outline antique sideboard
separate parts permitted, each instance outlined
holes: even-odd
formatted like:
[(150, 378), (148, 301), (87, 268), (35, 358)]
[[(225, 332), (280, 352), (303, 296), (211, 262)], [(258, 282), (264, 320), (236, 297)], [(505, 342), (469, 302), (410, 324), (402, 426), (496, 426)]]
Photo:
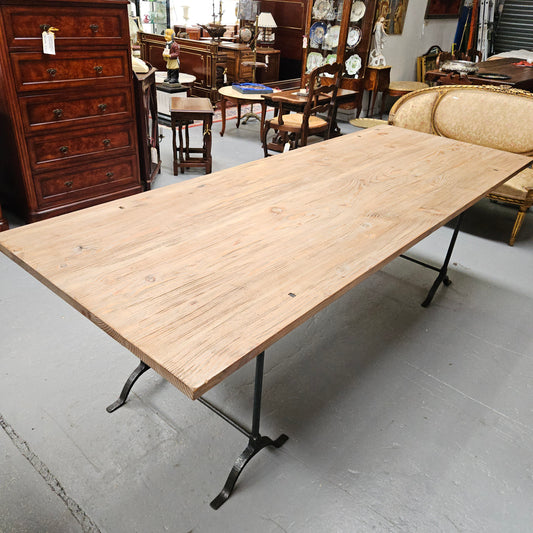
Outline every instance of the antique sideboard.
[[(253, 51), (245, 44), (220, 41), (186, 39), (178, 38), (177, 41), (180, 46), (180, 71), (197, 77), (191, 90), (193, 95), (203, 97), (208, 97), (214, 102), (219, 101), (218, 90), (222, 85), (252, 81), (253, 73), (251, 63), (254, 59)], [(141, 58), (149, 63), (159, 70), (166, 70), (166, 64), (162, 57), (165, 41), (163, 36), (146, 33), (139, 33), (139, 39)], [(273, 81), (279, 71), (279, 51), (266, 49), (266, 53), (262, 53), (258, 50), (258, 61), (264, 61), (264, 57), (269, 54), (269, 59), (273, 64), (270, 68), (269, 73), (270, 77), (261, 78), (262, 73), (258, 77), (265, 81)]]

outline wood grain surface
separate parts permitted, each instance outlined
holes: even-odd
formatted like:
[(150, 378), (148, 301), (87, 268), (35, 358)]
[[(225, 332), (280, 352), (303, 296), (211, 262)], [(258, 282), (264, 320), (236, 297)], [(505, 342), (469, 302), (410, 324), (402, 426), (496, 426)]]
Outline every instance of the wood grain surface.
[(194, 400), (312, 315), (476, 201), (490, 190), (529, 164), (530, 158), (390, 126), (380, 126), (230, 169), (1, 233), (0, 249)]

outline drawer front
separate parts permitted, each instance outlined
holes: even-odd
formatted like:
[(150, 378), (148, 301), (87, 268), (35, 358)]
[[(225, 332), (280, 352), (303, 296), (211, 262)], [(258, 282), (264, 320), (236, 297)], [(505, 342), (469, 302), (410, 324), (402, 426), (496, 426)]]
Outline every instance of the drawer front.
[(117, 158), (99, 162), (94, 164), (90, 168), (86, 166), (71, 168), (60, 173), (56, 172), (51, 172), (35, 175), (35, 184), (38, 202), (42, 206), (66, 203), (99, 196), (124, 188), (130, 185), (140, 185), (137, 157), (134, 155), (129, 157)]
[(125, 152), (133, 153), (136, 145), (135, 141), (136, 133), (133, 122), (105, 125), (103, 127), (71, 131), (52, 135), (29, 137), (28, 142), (31, 166), (36, 171), (44, 171), (80, 163), (84, 161), (92, 162), (94, 157), (113, 157)]
[(51, 7), (21, 6), (4, 6), (3, 11), (8, 46), (12, 49), (23, 49), (42, 50), (42, 33), (44, 28), (53, 27), (59, 29), (55, 34), (55, 46), (57, 52), (67, 48), (75, 48), (82, 50), (92, 46), (128, 45), (130, 40), (128, 19), (125, 9), (117, 8), (95, 8)]
[(23, 97), (19, 98), (19, 102), (25, 130), (28, 133), (43, 131), (49, 132), (67, 127), (90, 127), (120, 120), (133, 119), (133, 109), (132, 94), (130, 86), (103, 92), (98, 90), (95, 95), (83, 97), (79, 94), (58, 93), (45, 96)]
[(113, 85), (131, 83), (129, 60), (127, 52), (121, 50), (100, 52), (59, 53), (54, 56), (37, 53), (11, 53), (16, 90), (20, 92), (49, 90), (87, 85), (95, 87), (113, 83)]

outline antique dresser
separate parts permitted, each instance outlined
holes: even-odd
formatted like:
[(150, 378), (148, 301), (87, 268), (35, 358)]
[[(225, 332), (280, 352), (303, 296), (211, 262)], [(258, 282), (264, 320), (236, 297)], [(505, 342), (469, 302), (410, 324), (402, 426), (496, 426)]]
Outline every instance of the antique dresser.
[[(139, 170), (134, 95), (132, 77), (127, 0), (24, 0), (0, 0), (0, 128), (2, 132), (0, 178), (0, 201), (4, 207), (31, 222), (142, 191)], [(55, 33), (55, 53), (43, 53), (43, 31)]]

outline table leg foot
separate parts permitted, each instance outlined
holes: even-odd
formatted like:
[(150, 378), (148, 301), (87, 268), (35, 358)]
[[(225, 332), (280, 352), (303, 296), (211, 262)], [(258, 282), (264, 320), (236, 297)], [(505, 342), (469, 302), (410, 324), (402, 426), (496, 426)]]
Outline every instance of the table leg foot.
[(248, 445), (235, 462), (232, 468), (224, 486), (220, 493), (211, 501), (210, 506), (216, 510), (229, 498), (233, 491), (237, 480), (246, 465), (259, 451), (268, 446), (272, 446), (279, 449), (289, 438), (283, 433), (274, 441), (268, 437), (264, 436), (260, 436), (257, 438), (250, 438)]
[(128, 378), (122, 390), (118, 399), (106, 408), (106, 411), (110, 413), (114, 411), (120, 407), (125, 403), (130, 392), (134, 384), (140, 376), (150, 368), (147, 364), (141, 361), (137, 368), (134, 370)]

